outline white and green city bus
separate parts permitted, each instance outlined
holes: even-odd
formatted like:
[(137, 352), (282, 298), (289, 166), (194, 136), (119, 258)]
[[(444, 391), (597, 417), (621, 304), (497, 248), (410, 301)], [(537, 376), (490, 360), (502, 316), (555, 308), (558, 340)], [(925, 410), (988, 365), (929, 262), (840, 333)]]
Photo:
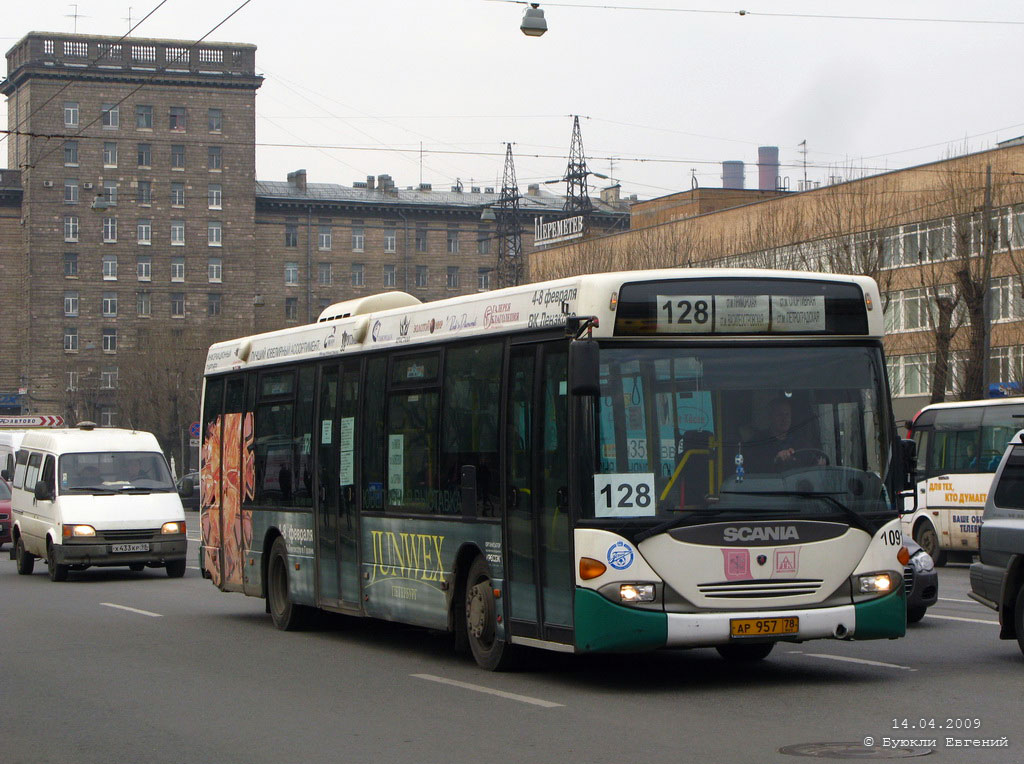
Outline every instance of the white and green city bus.
[[(263, 597), (278, 628), (297, 629), (314, 608), (449, 630), (485, 669), (504, 668), (523, 646), (566, 652), (632, 652), (667, 647), (715, 647), (727, 659), (763, 659), (778, 641), (893, 638), (905, 634), (900, 495), (909, 485), (912, 458), (894, 431), (881, 342), (883, 320), (877, 287), (870, 278), (774, 271), (678, 269), (587, 275), (426, 303), (394, 291), (334, 305), (316, 323), (216, 344), (207, 356), (202, 418), (201, 513), (203, 574), (222, 590)], [(757, 458), (771, 447), (770, 412), (781, 401), (789, 413), (791, 434), (804, 444), (782, 465)]]

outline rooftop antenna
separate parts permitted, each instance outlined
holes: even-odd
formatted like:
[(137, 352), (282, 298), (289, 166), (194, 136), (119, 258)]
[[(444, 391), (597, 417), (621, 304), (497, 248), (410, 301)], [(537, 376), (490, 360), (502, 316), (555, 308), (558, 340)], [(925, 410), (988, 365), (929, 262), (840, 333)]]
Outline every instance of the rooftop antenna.
[(807, 144), (806, 139), (799, 144), (802, 148), (800, 152), (803, 156), (803, 190), (807, 190)]
[(83, 17), (78, 12), (78, 4), (69, 4), (69, 7), (73, 8), (74, 12), (70, 14), (65, 14), (65, 17), (73, 18), (73, 32), (77, 34), (77, 21), (80, 16)]
[(128, 15), (126, 19), (128, 26), (128, 33), (130, 34), (132, 27), (132, 13), (133, 7), (129, 5), (128, 10)]

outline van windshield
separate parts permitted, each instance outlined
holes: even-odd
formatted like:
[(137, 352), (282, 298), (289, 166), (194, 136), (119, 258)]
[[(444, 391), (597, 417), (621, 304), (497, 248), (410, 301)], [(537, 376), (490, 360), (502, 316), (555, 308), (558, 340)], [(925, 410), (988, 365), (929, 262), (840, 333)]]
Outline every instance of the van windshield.
[(92, 493), (96, 494), (124, 492), (171, 492), (175, 491), (167, 466), (162, 454), (154, 452), (99, 452), (95, 453), (73, 453), (60, 456), (59, 483), (61, 493)]

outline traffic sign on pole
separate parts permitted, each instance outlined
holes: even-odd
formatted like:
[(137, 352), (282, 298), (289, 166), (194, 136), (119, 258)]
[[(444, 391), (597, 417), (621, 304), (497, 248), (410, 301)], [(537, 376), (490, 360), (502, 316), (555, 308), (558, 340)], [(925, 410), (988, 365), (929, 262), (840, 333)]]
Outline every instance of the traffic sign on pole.
[(62, 427), (64, 423), (63, 417), (54, 415), (14, 415), (10, 416), (0, 416), (0, 427), (8, 428)]
[(189, 434), (190, 438), (200, 438), (200, 422), (192, 422), (189, 427)]

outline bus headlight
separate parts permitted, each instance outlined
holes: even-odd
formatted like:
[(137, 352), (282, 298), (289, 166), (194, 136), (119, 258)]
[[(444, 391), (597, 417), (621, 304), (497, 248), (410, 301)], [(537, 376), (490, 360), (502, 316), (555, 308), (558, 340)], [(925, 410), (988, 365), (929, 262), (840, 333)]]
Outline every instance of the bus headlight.
[(920, 573), (931, 572), (934, 568), (934, 562), (932, 557), (922, 549), (917, 552), (910, 559), (910, 565), (914, 568), (915, 572)]
[(186, 532), (186, 525), (184, 521), (178, 521), (176, 522), (167, 522), (162, 525), (161, 532), (163, 534), (181, 534)]
[(893, 577), (888, 573), (873, 573), (859, 576), (859, 582), (858, 591), (862, 594), (882, 594), (892, 591), (894, 587)]
[(655, 584), (621, 584), (619, 590), (620, 600), (627, 603), (638, 602), (652, 602), (655, 598)]

